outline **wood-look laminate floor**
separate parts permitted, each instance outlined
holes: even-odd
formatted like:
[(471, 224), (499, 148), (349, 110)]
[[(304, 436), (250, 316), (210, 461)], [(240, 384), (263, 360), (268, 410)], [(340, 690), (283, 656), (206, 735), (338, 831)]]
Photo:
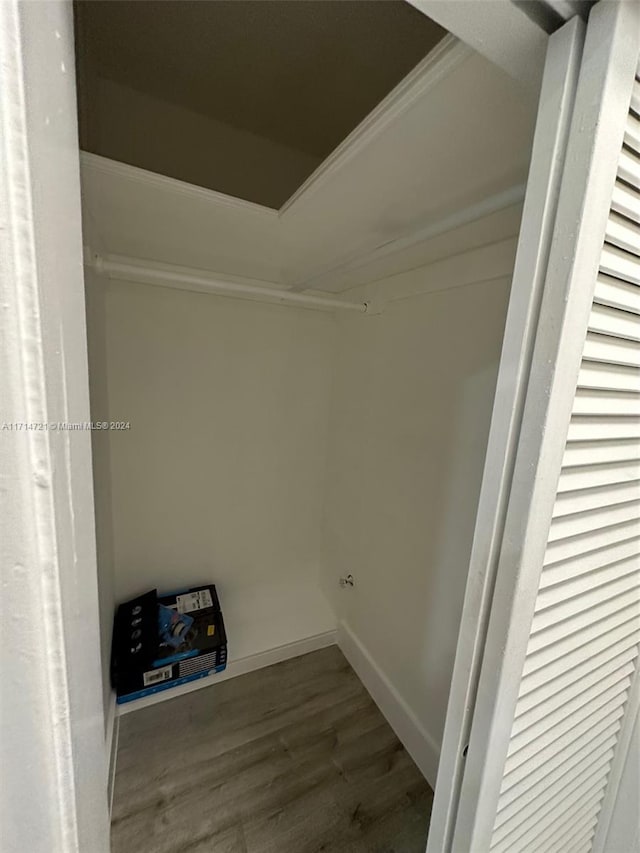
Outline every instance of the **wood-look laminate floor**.
[(124, 716), (121, 721), (112, 822), (112, 853), (380, 853), (424, 853), (432, 799), (431, 790), (337, 647), (327, 648)]

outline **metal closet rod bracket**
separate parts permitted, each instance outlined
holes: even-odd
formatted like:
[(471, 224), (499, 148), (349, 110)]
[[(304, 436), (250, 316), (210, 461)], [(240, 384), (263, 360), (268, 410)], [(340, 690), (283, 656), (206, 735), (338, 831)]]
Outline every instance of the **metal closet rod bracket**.
[(383, 313), (384, 304), (382, 300), (378, 299), (369, 300), (364, 302), (365, 308), (365, 313), (370, 316), (379, 315)]

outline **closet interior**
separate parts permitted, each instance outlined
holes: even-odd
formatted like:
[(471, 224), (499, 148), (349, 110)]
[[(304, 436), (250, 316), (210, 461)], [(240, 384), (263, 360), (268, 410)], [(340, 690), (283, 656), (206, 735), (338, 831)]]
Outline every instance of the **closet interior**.
[[(507, 75), (405, 2), (311, 2), (95, 2), (75, 4), (87, 318), (92, 419), (122, 426), (92, 434), (107, 739), (115, 716), (336, 642), (433, 788), (442, 739), (537, 106)], [(216, 583), (228, 633), (227, 671), (116, 709), (108, 672), (115, 606), (150, 589), (168, 591), (198, 583)]]

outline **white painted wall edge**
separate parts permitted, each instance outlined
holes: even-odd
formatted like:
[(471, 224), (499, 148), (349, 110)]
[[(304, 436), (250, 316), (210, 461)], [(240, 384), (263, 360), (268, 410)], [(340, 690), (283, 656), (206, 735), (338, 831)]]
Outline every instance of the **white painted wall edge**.
[(254, 654), (240, 659), (230, 661), (223, 672), (211, 675), (159, 693), (117, 706), (117, 712), (120, 716), (178, 697), (269, 666), (336, 644), (336, 631), (332, 630)]
[(337, 644), (401, 742), (431, 787), (435, 789), (440, 750), (436, 741), (424, 728), (406, 702), (385, 674), (376, 663), (368, 651), (344, 620), (338, 624), (337, 637)]

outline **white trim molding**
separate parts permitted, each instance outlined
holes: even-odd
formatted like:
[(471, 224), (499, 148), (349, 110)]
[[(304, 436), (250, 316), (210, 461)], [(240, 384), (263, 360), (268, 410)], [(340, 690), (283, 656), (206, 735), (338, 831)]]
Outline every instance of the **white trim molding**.
[(378, 707), (431, 787), (435, 788), (440, 749), (435, 739), (429, 734), (401, 695), (346, 622), (342, 621), (338, 625), (337, 642), (339, 647)]
[(333, 178), (350, 160), (361, 152), (386, 131), (388, 127), (426, 95), (437, 83), (472, 55), (472, 50), (451, 35), (446, 35), (427, 55), (363, 120), (318, 167), (285, 203), (277, 213), (282, 220), (296, 215), (296, 206), (308, 200), (321, 186)]
[(278, 211), (268, 207), (173, 178), (141, 168), (85, 151), (80, 151), (80, 161), (82, 166), (110, 177), (116, 176), (132, 182), (141, 184), (174, 194), (180, 194), (192, 199), (202, 199), (221, 208), (231, 209), (270, 219), (278, 218)]
[(458, 209), (449, 214), (420, 225), (407, 234), (390, 241), (384, 242), (364, 251), (360, 250), (353, 252), (334, 263), (329, 267), (292, 286), (293, 290), (321, 289), (321, 284), (328, 279), (371, 265), (395, 255), (399, 255), (407, 250), (461, 227), (472, 223), (511, 207), (521, 204), (524, 200), (526, 184), (518, 184), (487, 197), (479, 202)]

